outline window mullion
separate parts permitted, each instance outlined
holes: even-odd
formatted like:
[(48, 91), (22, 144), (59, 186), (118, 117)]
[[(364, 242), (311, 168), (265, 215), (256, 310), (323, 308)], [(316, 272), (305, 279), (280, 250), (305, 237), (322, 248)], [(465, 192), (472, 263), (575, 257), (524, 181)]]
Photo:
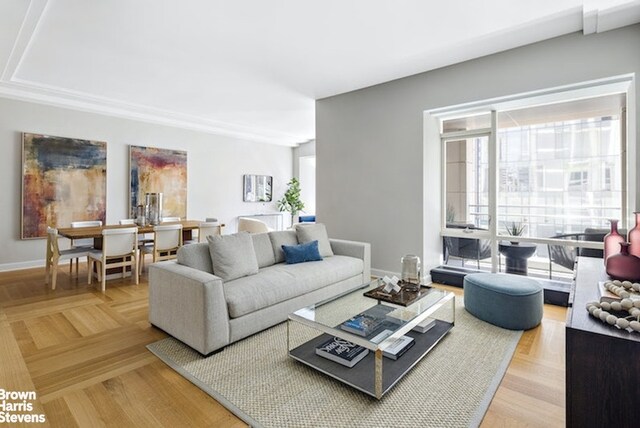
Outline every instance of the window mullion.
[(491, 238), (491, 255), (492, 272), (497, 272), (499, 262), (497, 233), (498, 227), (497, 207), (498, 195), (498, 174), (499, 176), (498, 161), (497, 132), (497, 114), (495, 110), (491, 110), (491, 131), (489, 135), (489, 199), (489, 212), (490, 216), (489, 231)]

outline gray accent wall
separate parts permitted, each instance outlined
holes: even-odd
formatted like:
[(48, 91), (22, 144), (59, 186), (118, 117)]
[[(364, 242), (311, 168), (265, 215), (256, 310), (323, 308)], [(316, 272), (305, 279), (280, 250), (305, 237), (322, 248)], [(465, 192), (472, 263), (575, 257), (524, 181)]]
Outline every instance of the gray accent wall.
[[(439, 263), (440, 241), (441, 190), (440, 185), (441, 162), (439, 142), (423, 149), (423, 112), (432, 109), (583, 82), (631, 73), (640, 73), (640, 24), (603, 33), (587, 35), (575, 33), (356, 91), (316, 101), (317, 211), (318, 221), (325, 223), (332, 237), (366, 241), (372, 244), (372, 269), (399, 272), (401, 255), (411, 253), (420, 255), (427, 271)], [(637, 90), (629, 111), (639, 123)]]
[[(45, 239), (20, 240), (21, 210), (21, 132), (28, 132), (83, 139), (92, 139), (107, 142), (107, 223), (113, 224), (128, 216), (129, 174), (129, 145), (169, 148), (187, 151), (188, 165), (187, 215), (192, 220), (203, 220), (207, 217), (216, 217), (227, 226), (224, 233), (233, 233), (237, 226), (237, 216), (265, 212), (277, 212), (277, 199), (281, 198), (292, 175), (292, 147), (250, 142), (232, 138), (97, 114), (0, 98), (0, 181), (2, 188), (0, 195), (0, 243), (0, 271), (33, 266), (44, 266)], [(261, 174), (273, 176), (273, 203), (246, 203), (242, 197), (242, 174)], [(61, 239), (61, 246), (66, 245), (66, 239)]]

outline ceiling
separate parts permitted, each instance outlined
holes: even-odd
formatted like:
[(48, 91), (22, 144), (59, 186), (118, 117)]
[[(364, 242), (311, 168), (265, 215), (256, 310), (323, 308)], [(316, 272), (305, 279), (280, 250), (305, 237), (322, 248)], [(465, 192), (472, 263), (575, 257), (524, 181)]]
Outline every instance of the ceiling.
[(640, 0), (495, 0), (399, 1), (377, 0), (121, 0), (99, 1), (73, 0), (1, 0), (0, 9), (0, 97), (20, 99), (197, 130), (255, 141), (292, 146), (315, 138), (315, 99), (339, 94), (576, 31), (601, 32), (640, 21)]

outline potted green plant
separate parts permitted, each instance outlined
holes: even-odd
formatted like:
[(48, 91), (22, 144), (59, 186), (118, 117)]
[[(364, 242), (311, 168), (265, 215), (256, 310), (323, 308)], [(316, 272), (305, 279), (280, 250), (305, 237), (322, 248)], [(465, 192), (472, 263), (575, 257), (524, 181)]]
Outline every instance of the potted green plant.
[(278, 200), (278, 209), (282, 212), (289, 212), (291, 215), (291, 223), (293, 226), (294, 222), (295, 216), (304, 209), (304, 204), (300, 198), (300, 185), (298, 179), (294, 177), (287, 184), (288, 187), (282, 199)]
[[(507, 232), (510, 236), (520, 236), (524, 233), (525, 225), (519, 222), (512, 221), (510, 224), (508, 223), (505, 224), (505, 228)], [(516, 245), (519, 243), (516, 241), (511, 241), (512, 245)]]

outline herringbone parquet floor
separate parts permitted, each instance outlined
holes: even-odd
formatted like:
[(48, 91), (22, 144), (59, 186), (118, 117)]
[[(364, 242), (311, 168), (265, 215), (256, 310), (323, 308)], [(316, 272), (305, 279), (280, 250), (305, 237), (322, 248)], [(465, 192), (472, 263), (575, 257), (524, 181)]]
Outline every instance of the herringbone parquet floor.
[[(137, 286), (128, 279), (108, 280), (106, 294), (86, 284), (86, 271), (81, 268), (79, 277), (69, 276), (67, 266), (60, 266), (57, 290), (51, 291), (44, 283), (44, 268), (0, 273), (0, 388), (13, 391), (37, 391), (38, 397), (33, 413), (46, 413), (47, 425), (64, 427), (113, 426), (198, 426), (233, 427), (245, 425), (214, 400), (162, 363), (145, 348), (147, 344), (165, 337), (164, 333), (150, 326), (147, 320), (147, 279), (145, 274)], [(505, 377), (483, 421), (482, 427), (541, 426), (564, 426), (564, 331), (565, 309), (546, 305), (544, 321), (540, 327), (524, 333)], [(445, 287), (461, 295), (462, 289)]]

